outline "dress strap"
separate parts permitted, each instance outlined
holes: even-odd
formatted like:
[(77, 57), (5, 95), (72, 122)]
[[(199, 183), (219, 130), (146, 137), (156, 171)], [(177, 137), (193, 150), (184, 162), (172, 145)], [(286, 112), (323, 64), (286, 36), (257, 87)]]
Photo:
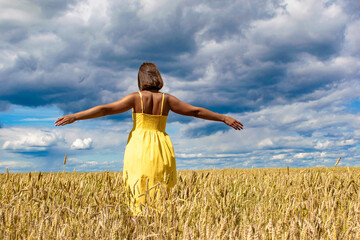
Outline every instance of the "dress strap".
[(161, 116), (163, 112), (163, 110), (164, 96), (164, 93), (162, 94), (162, 98), (161, 111)]
[(141, 101), (141, 106), (142, 112), (143, 114), (143, 106), (142, 95), (140, 91), (139, 92), (139, 93)]

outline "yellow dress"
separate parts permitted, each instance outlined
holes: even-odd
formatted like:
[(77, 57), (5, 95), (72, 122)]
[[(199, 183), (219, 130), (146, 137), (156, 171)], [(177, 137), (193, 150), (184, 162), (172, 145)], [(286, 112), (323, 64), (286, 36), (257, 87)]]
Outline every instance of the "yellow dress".
[(154, 196), (158, 196), (166, 190), (168, 194), (177, 181), (175, 156), (172, 143), (169, 136), (165, 132), (167, 117), (162, 115), (164, 100), (164, 92), (162, 96), (161, 111), (161, 115), (154, 115), (143, 113), (143, 104), (141, 92), (139, 92), (141, 103), (142, 113), (137, 113), (133, 112), (133, 128), (129, 135), (124, 156), (123, 179), (126, 183), (127, 189), (131, 191), (131, 209), (134, 215), (138, 215), (142, 209), (141, 205), (155, 203)]

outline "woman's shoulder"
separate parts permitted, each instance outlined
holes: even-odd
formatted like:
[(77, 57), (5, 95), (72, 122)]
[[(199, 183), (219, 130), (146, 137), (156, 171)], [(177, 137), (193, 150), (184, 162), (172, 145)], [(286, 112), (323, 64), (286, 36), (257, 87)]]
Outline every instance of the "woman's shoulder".
[(129, 94), (125, 97), (135, 98), (133, 97), (139, 96), (139, 92), (134, 92)]
[(135, 99), (139, 97), (139, 92), (134, 92), (132, 93), (131, 93), (125, 96), (124, 98), (129, 99), (131, 99), (131, 101), (137, 100)]
[(166, 98), (169, 99), (178, 99), (173, 95), (168, 93), (164, 93)]
[(171, 100), (170, 101), (175, 98), (172, 94), (168, 93), (164, 93), (164, 99), (167, 101)]
[(166, 93), (164, 92), (165, 97), (174, 97), (172, 94), (168, 93)]

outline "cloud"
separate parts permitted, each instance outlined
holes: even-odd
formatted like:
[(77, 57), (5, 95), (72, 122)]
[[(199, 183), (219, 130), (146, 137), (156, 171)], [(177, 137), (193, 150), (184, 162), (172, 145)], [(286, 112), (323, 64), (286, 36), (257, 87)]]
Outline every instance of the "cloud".
[[(317, 165), (313, 161), (319, 157), (320, 165), (326, 165), (339, 155), (344, 156), (344, 164), (355, 164), (359, 159), (360, 134), (356, 123), (360, 121), (358, 102), (360, 57), (359, 38), (359, 4), (352, 1), (281, 0), (277, 1), (262, 0), (250, 3), (240, 0), (225, 4), (214, 1), (162, 1), (152, 2), (140, 0), (132, 1), (81, 1), (41, 1), (0, 3), (2, 11), (0, 18), (0, 111), (10, 111), (12, 106), (55, 106), (66, 114), (118, 100), (127, 94), (137, 90), (137, 70), (143, 61), (154, 61), (158, 66), (165, 82), (163, 90), (188, 103), (238, 118), (245, 126), (245, 130), (239, 133), (234, 131), (223, 123), (211, 122), (170, 114), (168, 124), (174, 133), (172, 137), (179, 161), (179, 166), (196, 163), (196, 159), (225, 159), (227, 163), (220, 161), (212, 164), (218, 166), (281, 166), (286, 163), (292, 166)], [(77, 149), (94, 149), (86, 137), (96, 142), (95, 148), (103, 153), (113, 153), (119, 146), (125, 147), (131, 117), (130, 113), (102, 118), (103, 127), (94, 127), (94, 122), (77, 123), (70, 127), (71, 131), (47, 129), (48, 133), (28, 129), (16, 130), (4, 120), (0, 135), (4, 155), (40, 152), (61, 156), (66, 152), (81, 154)], [(41, 122), (37, 117), (29, 116), (25, 122)], [(55, 141), (50, 135), (55, 133)], [(203, 163), (196, 167), (207, 166)], [(181, 162), (186, 159), (191, 162)]]
[(1, 161), (0, 163), (0, 167), (3, 168), (7, 168), (11, 169), (8, 171), (12, 171), (14, 169), (23, 169), (21, 170), (31, 167), (33, 167), (33, 163), (24, 161)]
[(342, 34), (345, 28), (347, 21), (347, 16), (343, 11), (341, 5), (336, 2), (327, 5), (323, 2), (312, 0), (300, 1), (291, 0), (283, 1), (284, 5), (278, 7), (274, 9), (275, 13), (274, 17), (267, 19), (262, 19), (254, 21), (249, 32), (250, 37), (256, 45), (260, 45), (264, 47), (265, 51), (258, 55), (261, 59), (282, 62), (296, 61), (296, 57), (303, 53), (308, 53), (320, 58), (327, 58), (340, 50), (338, 42), (342, 41)]
[(20, 152), (38, 152), (45, 151), (51, 146), (55, 145), (59, 137), (55, 133), (39, 130), (41, 131), (35, 131), (23, 133), (18, 132), (18, 135), (17, 135), (15, 140), (11, 140), (5, 141), (2, 147), (2, 149), (11, 151)]
[[(358, 75), (356, 63), (348, 70), (349, 64), (357, 62), (358, 55), (342, 55), (356, 52), (356, 32), (354, 28), (358, 20), (350, 17), (345, 5), (339, 1), (328, 3), (311, 0), (303, 1), (287, 0), (283, 1), (260, 1), (250, 5), (245, 1), (237, 1), (230, 4), (219, 4), (215, 2), (195, 2), (183, 1), (171, 3), (150, 3), (145, 1), (59, 2), (52, 5), (39, 1), (21, 5), (18, 1), (4, 6), (3, 23), (0, 28), (4, 34), (0, 38), (1, 45), (9, 47), (0, 49), (0, 79), (3, 79), (0, 98), (4, 103), (32, 106), (56, 105), (66, 113), (83, 110), (97, 105), (115, 101), (132, 91), (136, 91), (136, 74), (141, 62), (150, 60), (156, 62), (164, 76), (166, 90), (193, 104), (209, 108), (218, 112), (244, 112), (287, 101), (295, 101), (308, 93), (313, 92), (341, 79), (348, 79)], [(130, 116), (121, 115), (113, 120), (121, 120)], [(22, 16), (21, 20), (10, 16)], [(12, 10), (22, 13), (13, 15)]]
[(41, 130), (39, 130), (39, 126), (33, 127), (28, 127), (20, 126), (16, 127), (10, 126), (6, 126), (0, 129), (0, 145), (5, 151), (1, 151), (0, 158), (11, 157), (15, 157), (12, 154), (27, 156), (32, 155), (36, 157), (47, 155), (53, 156), (55, 158), (63, 158), (66, 152), (69, 156), (78, 154), (78, 149), (93, 149), (93, 143), (96, 138), (96, 148), (101, 150), (104, 155), (116, 152), (122, 152), (125, 148), (128, 135), (132, 127), (132, 122), (122, 124), (117, 126), (113, 126), (111, 121), (104, 121), (102, 125), (96, 127), (92, 125), (91, 121), (87, 122), (82, 121), (63, 127), (52, 127), (50, 128), (45, 125), (40, 125)]
[(307, 152), (303, 153), (298, 153), (294, 155), (294, 158), (300, 159), (315, 158), (323, 158), (327, 156), (327, 153), (325, 152)]
[(78, 138), (72, 143), (71, 148), (71, 149), (82, 150), (87, 150), (92, 149), (92, 145), (93, 141), (91, 138), (80, 139)]
[(345, 139), (347, 140), (343, 140), (338, 143), (337, 144), (341, 146), (352, 146), (356, 144), (356, 141), (353, 139)]
[(54, 121), (58, 118), (25, 118), (21, 120), (24, 121), (31, 122), (35, 121), (33, 122), (37, 121), (35, 122), (44, 121)]
[(177, 157), (184, 158), (196, 158), (203, 157), (203, 154), (202, 153), (196, 154), (190, 154), (181, 153), (177, 154)]
[(83, 171), (91, 172), (93, 171), (98, 172), (102, 171), (109, 170), (109, 169), (113, 171), (119, 169), (120, 162), (116, 161), (106, 161), (100, 162), (92, 160), (87, 160), (89, 161), (82, 160), (75, 158), (71, 158), (68, 166), (64, 167), (67, 169), (73, 170), (74, 167), (76, 171), (84, 172)]
[(67, 157), (66, 166), (68, 166), (73, 167), (83, 163), (84, 162), (78, 159), (79, 158), (70, 157), (68, 159)]
[(259, 142), (258, 146), (261, 148), (269, 147), (273, 147), (274, 145), (273, 141), (269, 138), (267, 138), (265, 139), (260, 142)]
[[(252, 164), (257, 167), (274, 167), (288, 164), (292, 167), (301, 166), (312, 166), (314, 160), (326, 166), (332, 165), (332, 161), (340, 156), (346, 159), (346, 165), (356, 164), (359, 154), (359, 140), (360, 136), (356, 123), (360, 120), (358, 111), (349, 110), (346, 106), (357, 98), (360, 87), (358, 81), (348, 81), (332, 85), (326, 89), (305, 95), (302, 101), (265, 107), (261, 110), (236, 114), (229, 113), (229, 115), (241, 121), (244, 125), (244, 130), (239, 132), (234, 131), (228, 126), (228, 130), (216, 132), (207, 136), (201, 136), (196, 138), (185, 136), (186, 132), (197, 131), (197, 124), (206, 124), (202, 121), (182, 125), (180, 129), (184, 129), (181, 138), (174, 139), (182, 156), (193, 155), (204, 153), (200, 158), (208, 158), (212, 156), (219, 156), (228, 161), (231, 167), (239, 166), (244, 167), (243, 163), (252, 157)], [(221, 152), (228, 153), (221, 156)], [(307, 161), (298, 161), (300, 159)]]
[(195, 138), (212, 135), (214, 133), (228, 130), (228, 126), (221, 124), (211, 122), (207, 122), (203, 120), (196, 120), (189, 123), (187, 124), (186, 128), (183, 129), (182, 134), (187, 137), (190, 138)]
[(277, 154), (279, 155), (275, 155), (271, 158), (272, 160), (283, 159), (286, 157), (286, 154)]
[(330, 147), (331, 146), (331, 142), (327, 140), (325, 141), (318, 141), (316, 144), (315, 148), (318, 149), (326, 149)]

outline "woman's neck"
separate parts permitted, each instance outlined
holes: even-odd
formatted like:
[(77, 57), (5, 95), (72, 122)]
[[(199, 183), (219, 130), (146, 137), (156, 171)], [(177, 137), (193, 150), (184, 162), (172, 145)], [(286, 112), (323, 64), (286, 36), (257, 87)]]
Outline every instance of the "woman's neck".
[(149, 90), (142, 90), (144, 91), (148, 91), (154, 93), (158, 93), (160, 91), (153, 89)]

